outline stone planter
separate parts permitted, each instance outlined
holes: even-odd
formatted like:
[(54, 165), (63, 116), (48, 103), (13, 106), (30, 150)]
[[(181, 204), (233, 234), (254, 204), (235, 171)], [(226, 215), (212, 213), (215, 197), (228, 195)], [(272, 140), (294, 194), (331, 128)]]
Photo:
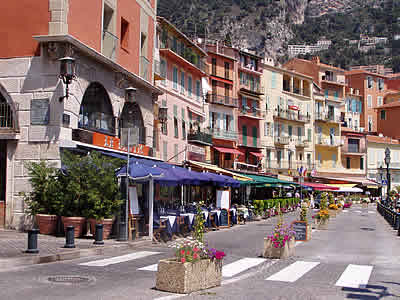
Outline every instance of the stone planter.
[(325, 220), (320, 219), (322, 220), (316, 220), (316, 226), (317, 230), (327, 230), (328, 228), (328, 219), (323, 219)]
[(212, 261), (208, 259), (204, 259), (193, 263), (189, 262), (185, 263), (178, 262), (173, 259), (168, 259), (164, 260), (159, 260), (158, 269), (156, 277), (156, 289), (169, 292), (185, 294), (200, 290), (216, 287), (221, 285), (222, 271), (222, 261)]
[(58, 217), (56, 215), (38, 214), (36, 216), (36, 221), (38, 225), (40, 233), (41, 234), (54, 234), (56, 233), (57, 225), (57, 221)]
[(97, 220), (93, 218), (89, 218), (88, 220), (90, 225), (90, 231), (92, 235), (95, 235), (95, 225), (98, 224), (103, 224), (103, 239), (106, 239), (110, 237), (112, 229), (112, 224), (113, 226), (114, 219), (109, 219)]
[(286, 243), (284, 247), (280, 248), (275, 248), (273, 245), (272, 241), (267, 238), (264, 238), (264, 247), (263, 254), (262, 256), (266, 258), (271, 258), (282, 259), (287, 258), (294, 255), (295, 243), (295, 239), (293, 238), (289, 240), (290, 241)]
[(307, 224), (307, 241), (311, 240), (312, 226), (311, 224)]
[(86, 219), (83, 217), (66, 217), (62, 216), (62, 221), (64, 228), (64, 232), (66, 232), (67, 225), (68, 226), (74, 226), (74, 236), (77, 237), (81, 237), (83, 234), (85, 228), (86, 223)]
[(328, 212), (329, 212), (329, 216), (334, 218), (334, 216), (335, 218), (337, 213), (336, 210), (333, 209), (329, 209)]

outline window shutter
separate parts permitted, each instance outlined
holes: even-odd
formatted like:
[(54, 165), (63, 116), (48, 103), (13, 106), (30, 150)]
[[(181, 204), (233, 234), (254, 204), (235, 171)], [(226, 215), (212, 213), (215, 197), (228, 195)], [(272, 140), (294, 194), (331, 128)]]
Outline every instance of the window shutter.
[(185, 110), (183, 107), (181, 110), (182, 116), (182, 120), (185, 121)]
[(177, 117), (178, 113), (178, 111), (177, 113), (178, 109), (177, 105), (174, 105), (173, 108), (174, 117)]
[(311, 140), (312, 129), (308, 129), (308, 135), (307, 133), (308, 139), (308, 141), (312, 141)]
[(216, 121), (217, 125), (217, 128), (221, 129), (220, 123), (220, 119), (221, 113), (217, 113), (217, 117)]
[(230, 126), (229, 130), (231, 131), (235, 131), (234, 120), (234, 119), (233, 115), (231, 115), (229, 116), (230, 120)]

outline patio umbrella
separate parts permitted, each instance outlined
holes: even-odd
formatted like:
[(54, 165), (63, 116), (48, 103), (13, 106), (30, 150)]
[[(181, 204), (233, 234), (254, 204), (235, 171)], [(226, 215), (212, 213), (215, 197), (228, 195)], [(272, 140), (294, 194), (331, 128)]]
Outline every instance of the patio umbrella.
[[(164, 172), (161, 168), (144, 165), (135, 160), (131, 160), (129, 164), (129, 177), (134, 180), (146, 180), (152, 177), (162, 177)], [(127, 169), (127, 166), (123, 166), (117, 173), (117, 177), (125, 177), (127, 172), (126, 167)]]

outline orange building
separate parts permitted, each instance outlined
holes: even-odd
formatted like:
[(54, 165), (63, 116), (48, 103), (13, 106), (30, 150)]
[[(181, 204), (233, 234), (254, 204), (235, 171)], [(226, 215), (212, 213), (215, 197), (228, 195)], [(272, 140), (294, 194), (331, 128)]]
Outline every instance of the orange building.
[(377, 114), (377, 132), (386, 136), (398, 139), (400, 138), (400, 133), (398, 125), (400, 118), (400, 101), (397, 101), (382, 105), (376, 108)]
[(360, 94), (363, 98), (363, 112), (360, 117), (360, 127), (365, 129), (365, 131), (370, 132), (377, 132), (377, 119), (376, 112), (374, 108), (383, 104), (383, 99), (388, 89), (387, 84), (387, 77), (383, 75), (378, 74), (369, 72), (364, 70), (354, 70), (346, 72), (346, 81), (348, 85), (360, 91)]
[(19, 1), (0, 1), (0, 31), (4, 41), (0, 50), (0, 154), (0, 226), (23, 229), (25, 216), (23, 200), (19, 193), (31, 191), (24, 164), (29, 161), (47, 160), (57, 166), (61, 164), (61, 151), (68, 149), (90, 152), (94, 149), (122, 153), (128, 150), (120, 141), (125, 127), (136, 128), (135, 147), (129, 150), (136, 155), (153, 156), (154, 106), (161, 91), (153, 85), (153, 65), (156, 12), (156, 0), (44, 0), (36, 1), (23, 0)]

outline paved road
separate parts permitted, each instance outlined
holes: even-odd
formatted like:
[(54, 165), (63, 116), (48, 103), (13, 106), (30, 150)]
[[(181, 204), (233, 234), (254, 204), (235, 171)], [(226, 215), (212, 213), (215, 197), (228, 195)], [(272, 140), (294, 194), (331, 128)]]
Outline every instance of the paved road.
[[(111, 256), (101, 256), (43, 265), (38, 265), (0, 272), (0, 299), (13, 299), (18, 300), (37, 299), (173, 299), (178, 297), (184, 299), (400, 299), (400, 240), (380, 216), (376, 214), (373, 206), (366, 210), (355, 207), (330, 221), (329, 230), (323, 231), (314, 231), (311, 241), (297, 244), (295, 257), (285, 260), (271, 260), (259, 258), (263, 243), (263, 236), (271, 231), (277, 220), (273, 219), (235, 227), (231, 229), (207, 233), (207, 239), (210, 245), (223, 249), (228, 255), (224, 262), (223, 277), (223, 286), (185, 296), (167, 293), (154, 290), (156, 264), (159, 259), (171, 256), (171, 249), (164, 246), (145, 247), (128, 253), (116, 253)], [(90, 281), (71, 285), (49, 282), (47, 278), (53, 275), (78, 275), (86, 278)], [(284, 217), (289, 221), (294, 218), (294, 214)], [(247, 268), (251, 261), (253, 267)]]

